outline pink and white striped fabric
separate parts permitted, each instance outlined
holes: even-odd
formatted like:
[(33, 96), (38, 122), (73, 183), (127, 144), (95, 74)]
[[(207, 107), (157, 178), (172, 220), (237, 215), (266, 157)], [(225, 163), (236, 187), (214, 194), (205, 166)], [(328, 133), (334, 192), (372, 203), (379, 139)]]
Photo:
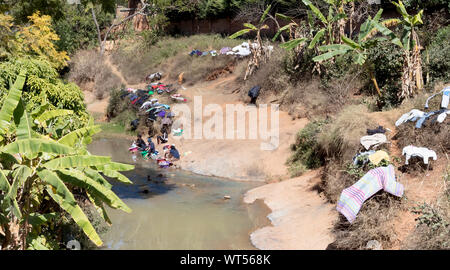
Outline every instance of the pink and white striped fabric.
[(350, 187), (343, 190), (342, 192), (336, 208), (339, 212), (345, 216), (350, 223), (354, 221), (364, 202), (380, 190), (382, 189), (398, 197), (402, 197), (404, 192), (404, 188), (402, 184), (395, 181), (395, 173), (393, 165), (390, 165), (386, 167), (379, 167), (371, 170), (364, 175), (360, 180)]

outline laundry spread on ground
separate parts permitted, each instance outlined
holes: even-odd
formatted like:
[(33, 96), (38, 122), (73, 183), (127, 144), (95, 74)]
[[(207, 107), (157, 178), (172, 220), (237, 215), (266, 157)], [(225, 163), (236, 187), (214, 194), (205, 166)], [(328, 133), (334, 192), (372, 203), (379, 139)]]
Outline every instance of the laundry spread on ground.
[(388, 153), (382, 150), (379, 150), (374, 153), (369, 155), (368, 158), (371, 163), (375, 165), (377, 165), (383, 160), (390, 161)]
[(342, 192), (336, 208), (340, 213), (344, 215), (349, 222), (353, 223), (364, 202), (376, 193), (382, 189), (387, 192), (392, 194), (398, 197), (402, 197), (404, 192), (404, 188), (402, 184), (396, 181), (395, 177), (395, 173), (393, 165), (389, 165), (386, 167), (378, 167), (367, 172), (360, 180), (350, 187), (343, 190)]
[(420, 157), (423, 158), (424, 164), (428, 164), (429, 158), (432, 158), (433, 160), (437, 160), (437, 156), (435, 152), (435, 151), (429, 149), (424, 147), (416, 147), (412, 145), (410, 145), (403, 148), (402, 155), (406, 155), (406, 159), (405, 164), (408, 165), (409, 163), (409, 159), (414, 156)]
[(387, 142), (387, 138), (386, 135), (379, 133), (375, 134), (361, 137), (360, 142), (365, 148), (367, 150), (368, 150), (372, 147), (375, 147)]

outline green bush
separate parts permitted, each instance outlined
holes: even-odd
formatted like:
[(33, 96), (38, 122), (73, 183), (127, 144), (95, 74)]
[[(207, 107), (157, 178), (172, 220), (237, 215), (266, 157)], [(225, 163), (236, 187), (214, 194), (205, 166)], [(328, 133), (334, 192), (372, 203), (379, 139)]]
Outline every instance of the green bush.
[(23, 91), (23, 95), (27, 110), (32, 111), (47, 100), (51, 105), (50, 109), (56, 108), (73, 110), (79, 121), (79, 125), (86, 124), (89, 119), (89, 115), (86, 111), (83, 94), (79, 87), (72, 83), (67, 83), (59, 79), (59, 75), (53, 67), (47, 62), (43, 60), (28, 57), (9, 60), (0, 64), (0, 103), (2, 103), (11, 84), (16, 78), (22, 69), (26, 71), (27, 79)]
[(324, 126), (327, 122), (326, 120), (317, 120), (307, 124), (297, 135), (295, 143), (291, 145), (291, 150), (294, 152), (287, 162), (293, 172), (300, 172), (303, 170), (298, 170), (298, 168), (303, 168), (312, 169), (320, 167), (324, 164), (324, 158), (320, 153), (321, 151), (320, 146), (317, 141), (317, 136), (321, 133)]
[[(377, 44), (377, 45), (370, 49), (369, 53), (368, 62), (373, 63), (374, 71), (377, 81), (383, 97), (379, 98), (381, 107), (390, 107), (397, 106), (401, 101), (398, 96), (399, 91), (401, 91), (401, 81), (403, 62), (403, 51), (398, 47), (386, 41)], [(369, 81), (367, 86), (375, 92), (372, 81)]]
[(426, 82), (429, 84), (439, 81), (446, 83), (450, 81), (450, 61), (449, 63), (450, 55), (450, 25), (439, 30), (436, 35), (433, 39), (430, 45), (427, 49), (423, 58), (425, 65), (424, 74), (429, 74), (430, 78), (430, 82)]
[[(55, 42), (59, 50), (66, 51), (71, 54), (80, 49), (90, 48), (98, 45), (98, 39), (96, 27), (90, 12), (84, 12), (83, 8), (79, 7), (76, 5), (64, 5), (64, 17), (54, 21), (53, 25), (56, 32), (61, 39)], [(96, 12), (97, 19), (100, 29), (103, 29), (110, 24), (113, 18), (113, 14), (105, 13), (104, 11)]]

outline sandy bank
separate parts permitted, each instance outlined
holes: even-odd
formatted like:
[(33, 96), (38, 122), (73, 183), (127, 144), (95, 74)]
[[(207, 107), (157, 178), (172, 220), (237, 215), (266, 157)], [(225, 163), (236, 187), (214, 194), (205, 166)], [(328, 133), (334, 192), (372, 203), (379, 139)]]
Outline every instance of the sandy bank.
[(272, 223), (272, 226), (267, 226), (253, 232), (250, 237), (254, 246), (260, 249), (275, 249), (279, 250), (294, 249), (298, 250), (313, 249), (325, 249), (334, 239), (331, 233), (332, 222), (336, 219), (337, 213), (334, 209), (334, 205), (327, 203), (325, 199), (320, 197), (318, 193), (312, 190), (313, 186), (319, 182), (318, 171), (311, 171), (300, 177), (294, 178), (280, 182), (265, 185), (251, 190), (246, 193), (244, 199), (244, 203), (252, 203), (257, 199), (263, 199), (265, 204), (273, 211), (268, 216)]

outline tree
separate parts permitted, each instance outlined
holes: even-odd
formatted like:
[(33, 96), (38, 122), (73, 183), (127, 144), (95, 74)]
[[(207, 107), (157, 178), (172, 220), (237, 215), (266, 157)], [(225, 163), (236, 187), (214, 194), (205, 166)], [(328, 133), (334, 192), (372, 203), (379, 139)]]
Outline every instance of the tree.
[(358, 37), (356, 41), (353, 40), (344, 36), (342, 38), (344, 44), (338, 44), (326, 45), (319, 47), (319, 50), (324, 53), (313, 58), (314, 62), (319, 62), (328, 60), (340, 55), (351, 53), (353, 56), (354, 63), (365, 67), (369, 74), (379, 96), (382, 95), (377, 83), (372, 65), (366, 61), (367, 59), (368, 50), (378, 42), (386, 39), (387, 38), (376, 37), (376, 34), (380, 32), (384, 35), (390, 38), (391, 42), (398, 45), (401, 44), (399, 39), (395, 37), (394, 33), (386, 27), (397, 23), (397, 20), (387, 20), (380, 22), (381, 15), (383, 11), (381, 8), (373, 19), (369, 16), (365, 23), (361, 25)]
[(96, 208), (106, 221), (110, 223), (103, 204), (128, 212), (132, 211), (124, 204), (111, 189), (111, 185), (103, 177), (100, 173), (126, 183), (132, 183), (118, 171), (132, 170), (134, 166), (112, 162), (109, 157), (96, 156), (92, 155), (87, 151), (86, 146), (91, 140), (91, 136), (99, 131), (99, 127), (93, 125), (92, 120), (88, 126), (75, 130), (55, 139), (50, 139), (48, 124), (53, 118), (72, 113), (66, 110), (54, 110), (50, 111), (40, 108), (30, 113), (26, 112), (22, 97), (22, 88), (25, 82), (25, 73), (21, 72), (16, 81), (12, 86), (6, 99), (0, 111), (0, 134), (2, 135), (0, 145), (0, 228), (4, 236), (2, 240), (2, 249), (45, 249), (49, 247), (39, 229), (64, 210), (93, 242), (98, 246), (102, 245), (102, 241), (87, 217), (78, 204), (73, 192), (84, 194)]
[(231, 35), (229, 39), (233, 39), (253, 31), (257, 32), (256, 33), (256, 45), (257, 43), (256, 49), (249, 41), (249, 46), (252, 51), (252, 56), (249, 61), (247, 69), (245, 74), (244, 79), (245, 80), (252, 75), (254, 71), (258, 68), (261, 60), (265, 62), (267, 61), (268, 54), (265, 51), (262, 43), (261, 34), (261, 30), (267, 29), (270, 27), (266, 23), (267, 15), (271, 9), (271, 5), (268, 5), (264, 12), (261, 16), (256, 26), (250, 23), (244, 23), (245, 28)]
[(133, 12), (123, 19), (116, 23), (114, 23), (110, 26), (109, 26), (104, 35), (102, 40), (100, 27), (98, 23), (95, 11), (95, 5), (100, 4), (102, 8), (111, 8), (111, 6), (115, 7), (114, 1), (108, 0), (85, 0), (86, 11), (90, 11), (93, 19), (96, 26), (98, 39), (100, 48), (100, 54), (103, 55), (105, 50), (105, 45), (108, 37), (112, 30), (117, 27), (136, 16), (140, 15), (141, 16), (146, 16), (149, 12), (150, 7), (152, 7), (150, 12), (154, 13), (158, 11), (155, 5), (150, 5), (143, 0), (140, 0), (140, 8), (133, 8)]
[(27, 26), (13, 25), (13, 17), (6, 15), (0, 15), (0, 31), (2, 34), (0, 41), (0, 57), (4, 59), (13, 56), (13, 57), (28, 55), (37, 56), (49, 62), (54, 68), (59, 69), (67, 65), (69, 58), (65, 51), (58, 51), (54, 43), (56, 41), (60, 39), (51, 26), (51, 17), (47, 15), (40, 15), (39, 10), (28, 18), (30, 22)]
[(423, 84), (422, 65), (420, 41), (417, 34), (417, 29), (418, 25), (423, 24), (422, 18), (423, 10), (421, 10), (415, 15), (409, 15), (402, 1), (397, 2), (391, 2), (397, 7), (397, 11), (402, 15), (400, 22), (403, 27), (403, 32), (401, 38), (402, 43), (400, 45), (403, 49), (405, 58), (402, 79), (402, 90), (400, 94), (401, 98), (413, 97), (414, 93), (423, 89)]

